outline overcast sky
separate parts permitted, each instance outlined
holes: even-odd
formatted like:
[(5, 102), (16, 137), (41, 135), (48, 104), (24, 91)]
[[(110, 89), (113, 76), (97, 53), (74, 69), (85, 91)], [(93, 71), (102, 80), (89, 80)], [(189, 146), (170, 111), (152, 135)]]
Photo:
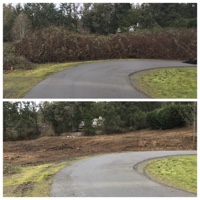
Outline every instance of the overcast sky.
[(178, 0), (180, 1), (174, 0), (161, 1), (159, 0), (146, 0), (138, 1), (140, 0), (135, 1), (135, 0), (130, 1), (124, 0), (92, 0), (80, 0), (58, 1), (60, 2), (53, 0), (55, 1), (41, 0), (17, 0), (19, 1), (13, 0), (8, 0), (10, 1), (3, 0), (3, 3), (35, 3), (65, 3), (98, 3), (116, 3), (167, 3), (194, 3), (198, 1), (196, 0)]

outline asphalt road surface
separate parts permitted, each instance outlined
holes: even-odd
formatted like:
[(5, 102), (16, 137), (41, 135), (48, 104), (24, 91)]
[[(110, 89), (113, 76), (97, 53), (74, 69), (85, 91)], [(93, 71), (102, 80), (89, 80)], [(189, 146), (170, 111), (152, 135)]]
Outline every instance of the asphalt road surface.
[(117, 60), (119, 61), (101, 62), (93, 63), (89, 64), (85, 64), (69, 69), (57, 73), (43, 81), (34, 87), (26, 94), (24, 98), (80, 98), (122, 98), (150, 98), (144, 94), (136, 89), (131, 83), (129, 76), (132, 72), (133, 73), (144, 70), (155, 68), (194, 66), (194, 65), (183, 63), (181, 61), (157, 60)]
[(54, 178), (53, 184), (51, 190), (50, 196), (55, 197), (192, 197), (197, 195), (192, 193), (191, 193), (158, 183), (153, 181), (143, 174), (139, 173), (134, 167), (134, 166), (143, 161), (149, 159), (166, 156), (175, 155), (192, 154), (196, 154), (196, 151), (151, 151), (147, 152), (133, 152), (119, 153), (109, 154), (101, 156), (91, 157), (91, 158), (82, 160), (67, 167), (58, 172)]

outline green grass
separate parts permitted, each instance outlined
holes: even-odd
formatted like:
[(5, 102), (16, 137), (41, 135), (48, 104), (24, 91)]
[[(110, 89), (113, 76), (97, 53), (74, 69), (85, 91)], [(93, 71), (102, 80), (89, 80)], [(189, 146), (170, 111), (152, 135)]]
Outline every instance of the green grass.
[(131, 77), (132, 80), (136, 85), (139, 89), (149, 96), (153, 98), (197, 98), (197, 68), (195, 67), (189, 68), (191, 67), (185, 67), (181, 68), (173, 68), (157, 69), (146, 71), (136, 74)]
[(167, 158), (163, 158), (156, 160), (150, 161), (147, 165), (145, 171), (152, 177), (159, 181), (163, 182), (171, 186), (179, 188), (189, 192), (197, 193), (197, 156), (195, 155), (190, 155), (188, 156), (175, 156)]
[[(86, 158), (87, 157), (82, 157), (84, 158), (79, 158), (73, 161), (56, 163), (48, 163), (40, 165), (32, 166), (14, 166), (6, 165), (4, 162), (4, 168), (7, 168), (4, 170), (3, 181), (3, 196), (6, 197), (48, 197), (50, 193), (50, 190), (54, 175), (60, 170), (63, 168), (76, 161)], [(8, 166), (10, 167), (5, 167)]]
[(6, 98), (21, 98), (34, 86), (51, 75), (57, 72), (82, 64), (81, 62), (78, 62), (74, 63), (65, 63), (57, 64), (53, 63), (47, 64), (37, 64), (33, 70), (16, 70), (10, 73), (4, 73), (3, 78), (3, 97)]
[(3, 78), (3, 98), (23, 98), (28, 91), (36, 85), (43, 80), (56, 73), (63, 70), (78, 66), (82, 64), (97, 62), (108, 62), (111, 60), (99, 60), (97, 61), (88, 61), (80, 62), (60, 63), (56, 63), (38, 64), (34, 66), (34, 69), (30, 70), (15, 70), (9, 73), (4, 73)]
[(49, 164), (45, 164), (36, 166), (22, 167), (18, 166), (19, 171), (10, 175), (4, 175), (3, 185), (4, 189), (4, 197), (45, 197), (49, 196), (50, 186), (52, 182), (52, 178), (54, 174), (64, 167), (68, 165), (67, 161), (62, 163), (52, 164), (54, 163)]

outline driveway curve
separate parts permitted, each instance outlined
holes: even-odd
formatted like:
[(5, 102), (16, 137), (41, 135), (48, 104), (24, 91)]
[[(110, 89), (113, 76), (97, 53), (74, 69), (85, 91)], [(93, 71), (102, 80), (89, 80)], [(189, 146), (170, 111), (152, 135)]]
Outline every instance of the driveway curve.
[(175, 155), (196, 154), (196, 151), (150, 151), (148, 152), (134, 152), (116, 153), (93, 157), (86, 159), (82, 160), (67, 167), (63, 169), (55, 175), (50, 194), (50, 196), (55, 197), (192, 197), (197, 195), (192, 193), (187, 192), (168, 186), (154, 182), (144, 175), (135, 170), (134, 166), (143, 161), (154, 158), (159, 157), (171, 156)]
[(159, 60), (117, 60), (119, 61), (99, 62), (95, 63), (85, 64), (69, 69), (57, 73), (43, 81), (34, 87), (26, 94), (24, 98), (86, 98), (84, 99), (91, 98), (150, 98), (143, 93), (137, 90), (131, 83), (129, 76), (130, 74), (144, 70), (147, 70), (157, 68), (175, 67), (194, 66), (194, 65), (183, 63), (181, 61)]

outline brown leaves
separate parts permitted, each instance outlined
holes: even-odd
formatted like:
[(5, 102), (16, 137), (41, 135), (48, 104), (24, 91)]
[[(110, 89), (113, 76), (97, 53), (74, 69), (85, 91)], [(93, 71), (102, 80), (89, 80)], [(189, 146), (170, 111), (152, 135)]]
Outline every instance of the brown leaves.
[(176, 59), (180, 59), (184, 60), (192, 57), (196, 58), (197, 50), (197, 34), (195, 30), (189, 29), (160, 32), (149, 32), (127, 33), (106, 36), (88, 35), (82, 35), (70, 32), (62, 27), (50, 27), (30, 34), (19, 42), (15, 44), (15, 47), (18, 55), (25, 56), (29, 61), (42, 63), (47, 62), (57, 62), (78, 61), (91, 60), (127, 58), (133, 58)]

